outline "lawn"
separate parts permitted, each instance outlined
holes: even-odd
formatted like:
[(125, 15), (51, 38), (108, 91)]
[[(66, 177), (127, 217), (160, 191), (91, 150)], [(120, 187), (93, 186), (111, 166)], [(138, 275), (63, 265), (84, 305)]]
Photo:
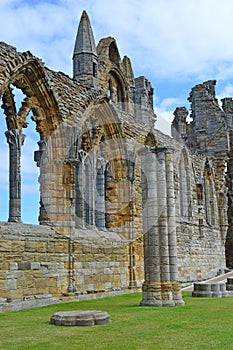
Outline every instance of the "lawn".
[[(64, 350), (68, 349), (83, 350), (89, 349), (96, 350), (133, 350), (186, 349), (190, 350), (199, 349), (203, 350), (218, 349), (233, 349), (233, 297), (222, 299), (192, 298), (190, 293), (184, 293), (185, 307), (172, 308), (139, 307), (141, 296), (140, 292), (121, 296), (101, 299), (66, 303), (40, 308), (0, 314), (0, 350), (20, 350), (33, 349)], [(89, 327), (63, 327), (48, 324), (53, 312), (73, 310), (75, 309), (87, 310), (92, 309), (106, 311), (110, 314), (111, 323), (105, 325)]]

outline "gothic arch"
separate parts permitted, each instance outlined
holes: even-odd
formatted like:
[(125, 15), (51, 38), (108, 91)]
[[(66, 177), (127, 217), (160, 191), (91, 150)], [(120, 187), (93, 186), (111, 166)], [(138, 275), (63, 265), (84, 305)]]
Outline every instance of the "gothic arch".
[[(118, 225), (120, 231), (127, 221), (129, 198), (128, 162), (124, 135), (121, 123), (113, 105), (102, 100), (97, 103), (91, 103), (88, 109), (83, 116), (83, 122), (79, 136), (80, 142), (75, 142), (87, 155), (84, 161), (78, 160), (76, 180), (76, 226), (83, 225), (94, 225), (99, 229), (115, 227)], [(91, 161), (92, 176), (90, 179), (90, 165), (88, 169), (87, 162), (90, 157)], [(86, 216), (87, 212), (91, 213), (91, 218)], [(85, 199), (83, 204), (83, 198)]]
[[(127, 95), (125, 83), (123, 78), (119, 71), (115, 69), (113, 69), (109, 71), (108, 76), (108, 80), (109, 96), (111, 101), (118, 103), (122, 103), (126, 101), (127, 99)], [(123, 107), (124, 107), (123, 103), (122, 106)]]
[(127, 104), (131, 95), (130, 85), (134, 84), (134, 79), (131, 65), (130, 61), (126, 56), (122, 61), (118, 50), (116, 40), (111, 37), (101, 39), (97, 47), (97, 51), (99, 64), (99, 83), (101, 87), (108, 90), (109, 97), (111, 102), (117, 103), (123, 110), (127, 110), (131, 108)]
[(11, 63), (9, 63), (7, 72), (5, 72), (6, 77), (0, 89), (0, 93), (5, 101), (6, 100), (9, 105), (9, 100), (11, 100), (11, 111), (8, 111), (6, 105), (6, 113), (12, 113), (13, 109), (13, 101), (14, 99), (11, 93), (10, 85), (14, 85), (25, 94), (26, 98), (23, 102), (20, 115), (14, 117), (16, 119), (16, 124), (9, 120), (9, 127), (12, 128), (14, 124), (20, 127), (25, 127), (25, 121), (28, 113), (31, 109), (33, 113), (33, 119), (36, 123), (36, 128), (41, 136), (49, 136), (59, 125), (61, 119), (57, 102), (53, 93), (49, 85), (49, 82), (45, 73), (45, 69), (39, 60), (33, 57), (28, 60), (26, 60), (22, 63), (13, 67)]
[[(10, 153), (10, 170), (9, 203), (9, 221), (21, 222), (21, 148), (24, 141), (23, 128), (27, 128), (27, 118), (31, 110), (33, 114), (31, 118), (36, 123), (36, 131), (40, 134), (39, 151), (35, 151), (35, 160), (40, 168), (40, 184), (46, 176), (46, 174), (50, 174), (50, 179), (46, 178), (48, 183), (52, 179), (51, 168), (45, 161), (41, 162), (42, 155), (46, 149), (46, 157), (51, 156), (50, 152), (53, 153), (52, 158), (57, 157), (57, 148), (53, 144), (55, 139), (50, 137), (57, 131), (61, 119), (57, 102), (49, 84), (45, 69), (41, 61), (32, 56), (30, 53), (19, 54), (15, 52), (15, 58), (8, 60), (5, 70), (1, 71), (0, 73), (4, 78), (0, 87), (0, 93), (3, 102), (2, 107), (6, 116), (7, 131), (6, 134), (9, 145)], [(48, 196), (45, 183), (41, 191), (40, 208), (40, 213), (43, 213), (43, 219), (40, 215), (40, 222), (48, 220), (46, 206), (48, 210), (48, 202), (42, 198), (44, 193)], [(16, 101), (13, 92), (14, 87), (21, 90), (25, 96), (19, 108), (16, 107)], [(51, 146), (47, 148), (48, 143)]]

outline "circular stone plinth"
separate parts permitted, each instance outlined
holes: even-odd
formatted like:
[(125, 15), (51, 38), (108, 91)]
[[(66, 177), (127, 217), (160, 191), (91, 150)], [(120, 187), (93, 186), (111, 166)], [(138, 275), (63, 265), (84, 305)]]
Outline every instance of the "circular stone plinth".
[(87, 326), (102, 325), (110, 322), (110, 317), (108, 313), (106, 312), (95, 310), (74, 310), (76, 311), (72, 311), (58, 312), (54, 313), (50, 320), (50, 324), (52, 324), (62, 326)]

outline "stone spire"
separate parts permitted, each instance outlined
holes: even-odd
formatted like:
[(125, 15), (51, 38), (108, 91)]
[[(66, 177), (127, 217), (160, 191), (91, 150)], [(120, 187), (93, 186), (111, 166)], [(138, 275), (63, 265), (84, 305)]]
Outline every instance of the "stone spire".
[(76, 38), (73, 57), (73, 79), (79, 81), (83, 84), (90, 87), (96, 87), (97, 83), (97, 55), (95, 42), (89, 18), (86, 12), (87, 11), (83, 11), (80, 21)]

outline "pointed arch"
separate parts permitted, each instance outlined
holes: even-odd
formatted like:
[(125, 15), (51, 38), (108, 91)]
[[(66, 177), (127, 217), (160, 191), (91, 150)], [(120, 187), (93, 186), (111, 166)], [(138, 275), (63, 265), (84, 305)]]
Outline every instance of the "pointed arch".
[[(43, 136), (49, 136), (57, 128), (61, 120), (61, 117), (56, 99), (52, 91), (46, 74), (46, 70), (40, 60), (30, 55), (29, 59), (22, 62), (14, 68), (9, 60), (8, 67), (13, 67), (6, 72), (5, 73), (6, 77), (0, 89), (0, 94), (4, 96), (9, 90), (9, 86), (12, 85), (21, 90), (27, 98), (28, 107), (33, 111), (33, 119), (36, 123), (36, 130)], [(22, 118), (19, 114), (18, 119)], [(23, 118), (27, 118), (25, 114)]]
[[(40, 167), (40, 185), (43, 181), (43, 186), (41, 189), (41, 197), (40, 201), (41, 205), (40, 212), (43, 213), (43, 219), (40, 215), (40, 222), (44, 224), (44, 219), (49, 220), (46, 211), (48, 211), (48, 190), (50, 181), (48, 175), (52, 178), (51, 169), (45, 161), (41, 162), (42, 155), (45, 147), (41, 147), (42, 143), (46, 145), (49, 141), (48, 140), (58, 128), (61, 118), (57, 102), (55, 97), (50, 87), (50, 83), (46, 74), (46, 70), (42, 62), (29, 53), (18, 53), (12, 50), (15, 57), (7, 55), (7, 64), (5, 69), (0, 73), (5, 78), (1, 80), (0, 91), (3, 103), (2, 107), (6, 116), (6, 121), (8, 130), (6, 135), (18, 135), (19, 141), (23, 134), (22, 129), (27, 128), (28, 122), (27, 118), (30, 112), (32, 112), (31, 119), (35, 122), (36, 130), (40, 136), (39, 147), (41, 148), (35, 154), (35, 160)], [(21, 149), (22, 143), (18, 143), (17, 147), (11, 147), (10, 164), (10, 175), (13, 180), (10, 184), (10, 188), (14, 189), (15, 185), (14, 182), (17, 182), (17, 192), (10, 190), (9, 221), (21, 221), (21, 169), (20, 165), (21, 161)], [(16, 108), (16, 101), (13, 92), (14, 87), (21, 90), (25, 96), (19, 109)], [(15, 167), (13, 164), (18, 164), (17, 168), (18, 176), (15, 175)], [(57, 147), (52, 150), (57, 158)], [(12, 211), (19, 213), (16, 217)], [(49, 155), (47, 151), (46, 157)], [(15, 163), (14, 159), (18, 159)], [(44, 194), (46, 198), (42, 198)]]
[(108, 74), (109, 79), (108, 77), (109, 94), (110, 100), (117, 103), (121, 103), (122, 107), (124, 107), (124, 105), (122, 103), (126, 101), (126, 90), (124, 85), (124, 81), (121, 75), (116, 69), (112, 69)]
[[(128, 216), (128, 212), (126, 207), (129, 203), (127, 201), (129, 189), (128, 170), (128, 166), (125, 139), (121, 123), (115, 108), (104, 100), (100, 100), (94, 103), (90, 103), (89, 107), (83, 115), (82, 120), (81, 132), (78, 137), (81, 140), (74, 143), (81, 147), (83, 152), (89, 153), (81, 163), (78, 159), (76, 182), (76, 222), (84, 225), (94, 225), (100, 229), (107, 227), (114, 227), (119, 224), (119, 229), (124, 226)], [(109, 164), (105, 161), (109, 159)]]

